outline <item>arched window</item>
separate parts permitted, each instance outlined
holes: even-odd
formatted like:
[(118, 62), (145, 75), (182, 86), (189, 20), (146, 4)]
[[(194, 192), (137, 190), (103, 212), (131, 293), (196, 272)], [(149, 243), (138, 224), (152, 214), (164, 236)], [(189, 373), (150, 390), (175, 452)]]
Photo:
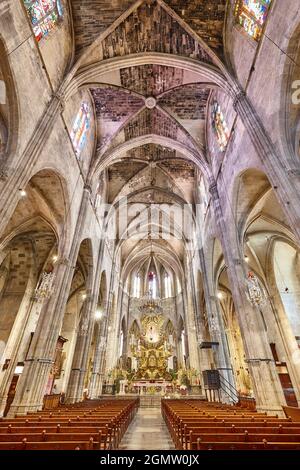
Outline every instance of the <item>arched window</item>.
[(185, 340), (186, 342), (185, 337), (185, 330), (183, 330), (181, 334), (181, 338), (182, 350), (183, 358), (187, 357), (186, 356), (186, 345)]
[(258, 41), (261, 36), (264, 23), (265, 23), (270, 6), (272, 0), (237, 0), (235, 7), (235, 14), (239, 23), (247, 33), (249, 35)]
[(35, 38), (39, 41), (43, 38), (47, 37), (56, 27), (59, 22), (63, 20), (63, 9), (62, 5), (61, 0), (23, 0), (29, 17), (31, 22)]
[(171, 283), (171, 279), (167, 272), (165, 275), (164, 281), (165, 283), (165, 297), (168, 298), (172, 297)]
[(153, 272), (149, 272), (148, 279), (149, 292), (151, 292), (152, 298), (157, 298), (157, 278), (155, 273)]
[(122, 357), (123, 353), (124, 337), (123, 329), (120, 334), (119, 352), (119, 357)]
[(141, 286), (141, 279), (140, 274), (136, 274), (135, 278), (134, 279), (133, 292), (133, 296), (137, 298), (141, 297), (140, 296)]
[(225, 151), (229, 138), (229, 132), (225, 119), (221, 110), (220, 106), (216, 100), (213, 104), (212, 109), (212, 127), (216, 135), (219, 146), (221, 151)]
[(71, 133), (71, 138), (75, 152), (78, 158), (86, 143), (87, 138), (87, 134), (90, 128), (91, 118), (90, 108), (87, 102), (83, 102), (78, 113), (73, 126)]

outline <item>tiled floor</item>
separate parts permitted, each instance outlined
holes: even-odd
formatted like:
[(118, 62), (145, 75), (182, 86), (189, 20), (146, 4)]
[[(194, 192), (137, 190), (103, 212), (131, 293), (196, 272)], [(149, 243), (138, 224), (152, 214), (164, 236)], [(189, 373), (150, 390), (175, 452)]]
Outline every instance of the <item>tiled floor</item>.
[(120, 445), (119, 449), (124, 450), (163, 450), (174, 449), (174, 446), (166, 426), (162, 417), (160, 408), (140, 408), (134, 420), (128, 429)]

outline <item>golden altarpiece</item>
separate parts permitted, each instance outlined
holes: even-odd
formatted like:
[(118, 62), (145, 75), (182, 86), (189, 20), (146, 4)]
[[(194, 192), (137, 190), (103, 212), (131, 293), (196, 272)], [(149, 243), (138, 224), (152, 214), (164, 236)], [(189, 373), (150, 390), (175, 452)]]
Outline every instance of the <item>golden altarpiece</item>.
[(196, 371), (186, 368), (178, 343), (176, 332), (169, 317), (162, 307), (161, 299), (153, 298), (151, 291), (140, 301), (138, 309), (138, 319), (133, 322), (127, 336), (128, 340), (126, 357), (122, 358), (118, 367), (110, 371), (109, 380), (116, 385), (116, 393), (124, 394), (128, 393), (169, 395), (176, 392), (181, 393), (187, 389), (187, 385), (196, 383), (198, 375)]

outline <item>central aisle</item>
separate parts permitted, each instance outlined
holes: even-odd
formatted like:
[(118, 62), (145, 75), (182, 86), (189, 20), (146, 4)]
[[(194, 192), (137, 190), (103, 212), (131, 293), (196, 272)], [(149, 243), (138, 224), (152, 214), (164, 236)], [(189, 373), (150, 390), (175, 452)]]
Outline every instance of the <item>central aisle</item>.
[(167, 428), (162, 417), (160, 408), (154, 407), (156, 408), (139, 408), (138, 412), (134, 420), (128, 429), (119, 447), (122, 450), (166, 450), (175, 449)]

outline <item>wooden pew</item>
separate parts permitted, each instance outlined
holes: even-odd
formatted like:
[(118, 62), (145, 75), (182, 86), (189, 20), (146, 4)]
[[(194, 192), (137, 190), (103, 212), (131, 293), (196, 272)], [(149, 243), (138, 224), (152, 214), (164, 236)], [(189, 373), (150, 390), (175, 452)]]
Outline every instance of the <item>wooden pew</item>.
[(294, 422), (299, 422), (300, 424), (300, 408), (285, 406), (282, 407), (284, 412), (287, 417), (288, 418), (289, 418)]
[(296, 450), (300, 449), (300, 422), (292, 422), (292, 419), (281, 419), (264, 414), (224, 405), (216, 406), (210, 403), (182, 401), (177, 400), (162, 400), (162, 413), (176, 448), (191, 450), (213, 450), (230, 449), (234, 450), (257, 449), (267, 450), (272, 449), (292, 449)]
[(300, 449), (300, 434), (296, 435), (270, 434), (255, 434), (257, 433), (251, 434), (247, 432), (240, 434), (230, 433), (232, 434), (200, 434), (202, 435), (197, 434), (191, 430), (190, 435), (185, 447), (186, 450), (194, 450), (198, 448), (198, 443), (203, 444), (215, 442), (214, 443), (230, 442), (233, 443), (243, 443), (247, 442), (259, 444), (266, 440), (273, 443), (293, 443), (298, 444)]
[(300, 444), (292, 443), (279, 443), (281, 442), (273, 443), (266, 440), (261, 443), (255, 443), (245, 442), (241, 443), (237, 442), (219, 442), (203, 443), (199, 442), (198, 445), (197, 450), (248, 450), (246, 451), (253, 450), (300, 450)]
[(0, 442), (0, 450), (51, 450), (95, 450), (94, 443), (93, 441), (87, 442), (79, 442), (81, 441), (73, 442), (28, 442), (24, 438), (23, 442)]
[(62, 407), (58, 410), (33, 413), (23, 416), (18, 416), (13, 419), (0, 419), (0, 449), (21, 450), (42, 450), (46, 449), (61, 450), (72, 450), (76, 448), (84, 450), (117, 449), (120, 441), (137, 410), (139, 405), (139, 399), (126, 399), (113, 402), (112, 400), (103, 402), (99, 405), (99, 401), (86, 402), (66, 407)]

